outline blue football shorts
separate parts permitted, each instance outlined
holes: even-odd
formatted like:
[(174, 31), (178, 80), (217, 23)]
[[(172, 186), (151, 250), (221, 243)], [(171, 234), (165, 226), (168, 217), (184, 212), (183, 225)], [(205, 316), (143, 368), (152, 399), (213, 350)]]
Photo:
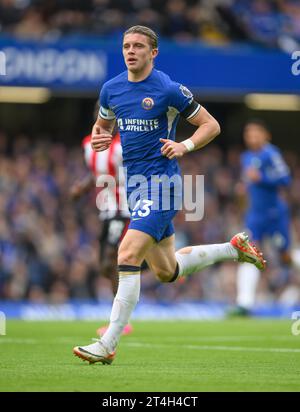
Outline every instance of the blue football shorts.
[(158, 242), (174, 234), (174, 226), (172, 220), (175, 216), (178, 211), (174, 209), (166, 210), (156, 210), (152, 208), (153, 202), (146, 200), (141, 200), (134, 208), (131, 212), (131, 218), (128, 229), (134, 229), (148, 234), (154, 238)]
[(273, 243), (277, 249), (283, 252), (288, 250), (290, 246), (290, 218), (288, 210), (282, 210), (277, 215), (277, 213), (273, 216), (270, 214), (265, 214), (267, 215), (249, 213), (246, 217), (246, 226), (252, 234), (252, 240), (260, 242), (267, 238), (271, 239)]

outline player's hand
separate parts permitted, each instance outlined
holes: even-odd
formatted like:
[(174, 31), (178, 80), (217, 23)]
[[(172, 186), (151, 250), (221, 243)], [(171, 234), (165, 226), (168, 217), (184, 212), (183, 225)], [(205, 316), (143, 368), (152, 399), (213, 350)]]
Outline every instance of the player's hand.
[(107, 133), (101, 133), (101, 130), (99, 126), (94, 126), (92, 131), (91, 144), (92, 147), (94, 151), (98, 152), (106, 150), (110, 145), (112, 141), (112, 135)]
[(254, 182), (259, 182), (261, 179), (261, 175), (258, 169), (254, 168), (255, 167), (251, 167), (247, 169), (245, 175), (246, 173), (246, 178), (250, 181), (256, 183)]
[(80, 182), (75, 182), (71, 187), (69, 194), (72, 200), (76, 200), (81, 197), (83, 193), (82, 188), (82, 186), (78, 183)]
[(169, 139), (166, 139), (160, 138), (160, 142), (163, 143), (161, 150), (162, 155), (165, 156), (170, 159), (183, 157), (182, 156), (188, 151), (185, 145), (184, 144), (175, 142)]

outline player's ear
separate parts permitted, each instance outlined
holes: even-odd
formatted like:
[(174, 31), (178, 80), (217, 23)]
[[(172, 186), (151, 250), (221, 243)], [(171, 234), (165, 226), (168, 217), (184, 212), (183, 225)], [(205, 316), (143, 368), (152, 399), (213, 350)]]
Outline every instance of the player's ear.
[(152, 48), (152, 57), (155, 58), (157, 57), (158, 53), (159, 53), (158, 48), (154, 48), (153, 50)]

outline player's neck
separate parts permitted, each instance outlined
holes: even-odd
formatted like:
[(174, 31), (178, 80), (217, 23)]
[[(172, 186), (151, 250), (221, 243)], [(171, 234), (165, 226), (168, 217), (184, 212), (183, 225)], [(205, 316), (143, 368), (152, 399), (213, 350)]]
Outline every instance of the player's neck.
[(137, 73), (134, 73), (128, 70), (128, 80), (132, 82), (139, 82), (144, 80), (149, 76), (153, 69), (153, 65), (152, 64), (148, 66), (142, 71)]
[(266, 146), (266, 144), (262, 144), (264, 145), (259, 145), (253, 148), (252, 151), (257, 152), (259, 152), (263, 150)]

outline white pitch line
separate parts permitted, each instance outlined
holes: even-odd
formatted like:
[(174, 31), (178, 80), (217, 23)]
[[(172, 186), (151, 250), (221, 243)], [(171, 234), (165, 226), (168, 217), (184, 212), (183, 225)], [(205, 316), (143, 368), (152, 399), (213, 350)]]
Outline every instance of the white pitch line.
[[(233, 351), (257, 352), (285, 353), (300, 353), (300, 349), (286, 348), (271, 348), (251, 347), (229, 346), (225, 346), (217, 345), (219, 346), (209, 345), (178, 345), (178, 347), (185, 349), (200, 350)], [(170, 348), (170, 346), (175, 347), (175, 345), (160, 344), (156, 344), (135, 342), (123, 342), (123, 346), (141, 347), (158, 348)]]
[(0, 344), (12, 344), (10, 343), (19, 344), (35, 344), (39, 343), (39, 341), (35, 339), (23, 338), (25, 339), (19, 338), (12, 338), (0, 337)]
[[(228, 342), (251, 341), (272, 341), (281, 340), (296, 341), (294, 336), (281, 337), (283, 336), (271, 336), (267, 337), (255, 336), (248, 336), (242, 335), (244, 336), (204, 336), (200, 337), (190, 336), (184, 336), (180, 337), (176, 336), (160, 337), (151, 337), (151, 341), (155, 340), (159, 340), (161, 342), (168, 342), (173, 343), (174, 339), (186, 342), (187, 341), (192, 341), (196, 343), (201, 342)], [(67, 344), (82, 341), (82, 337), (58, 337), (58, 338), (47, 340), (56, 343), (63, 343)], [(150, 339), (147, 337), (141, 337), (139, 343), (145, 340), (146, 345)], [(153, 345), (157, 344), (154, 341)], [(121, 341), (123, 342), (124, 337)], [(124, 338), (127, 339), (127, 337)]]
[[(262, 336), (245, 335), (219, 336), (181, 336), (183, 337), (177, 335), (171, 336), (170, 335), (166, 337), (151, 336), (151, 340), (157, 340), (165, 342), (174, 342), (174, 339), (179, 340), (185, 341), (201, 342), (214, 341), (218, 342), (251, 341), (266, 341), (264, 340), (272, 341), (281, 340), (294, 341), (298, 338), (300, 344), (300, 335), (299, 338), (293, 335), (287, 336), (278, 335)], [(71, 343), (75, 341), (89, 340), (89, 338), (84, 338), (81, 336), (58, 336), (60, 337), (52, 338), (48, 339), (48, 343), (50, 341), (54, 343)], [(144, 340), (148, 343), (149, 337), (139, 337), (139, 342)], [(129, 339), (126, 337), (121, 339), (122, 343), (124, 339)], [(132, 340), (132, 337), (128, 338)]]
[(300, 337), (295, 335), (294, 335), (290, 334), (292, 335), (286, 336), (280, 335), (270, 336), (270, 339), (275, 340), (279, 340), (277, 341), (284, 340), (288, 340), (292, 341), (293, 339), (295, 342), (295, 339), (299, 339), (299, 343), (300, 341)]
[[(203, 336), (199, 337), (191, 336), (179, 336), (157, 337), (153, 337), (152, 335), (151, 339), (156, 338), (161, 341), (162, 340), (166, 342), (170, 341), (171, 342), (175, 341), (174, 340), (174, 339), (184, 341), (190, 340), (197, 341), (225, 341), (255, 341), (274, 340), (278, 340), (275, 336), (273, 340), (273, 336), (268, 337), (256, 336), (250, 335), (252, 336), (248, 336), (242, 335), (244, 336)], [(147, 340), (148, 340), (148, 338), (144, 337), (146, 338), (141, 338)]]
[[(218, 341), (222, 342), (233, 341), (231, 342), (238, 341), (280, 341), (285, 340), (293, 342), (297, 337), (293, 335), (289, 335), (285, 336), (281, 335), (259, 336), (249, 335), (242, 335), (210, 336), (190, 336), (186, 335), (182, 336), (170, 336), (165, 337), (151, 336), (151, 340), (155, 339), (156, 340), (167, 342), (174, 342), (174, 339), (186, 342), (190, 340), (195, 342), (200, 341), (200, 342), (204, 341), (214, 341), (218, 342)], [(150, 339), (147, 337), (139, 337), (139, 339), (146, 340)], [(300, 342), (300, 335), (299, 337), (299, 344)]]
[[(196, 342), (224, 342), (249, 341), (262, 341), (267, 340), (280, 341), (285, 340), (293, 342), (295, 341), (295, 336), (272, 335), (268, 337), (240, 335), (242, 336), (206, 336), (198, 337), (186, 336), (181, 338), (186, 341), (190, 340)], [(180, 344), (180, 347), (193, 350), (218, 350), (263, 352), (286, 353), (296, 353), (300, 352), (300, 349), (288, 348), (272, 348), (250, 347), (215, 345)], [(170, 336), (166, 337), (157, 338), (166, 343), (149, 343), (147, 342), (143, 343), (143, 338), (137, 342), (133, 340), (127, 341), (127, 338), (121, 340), (121, 343), (126, 346), (139, 347), (146, 347), (169, 348), (170, 346), (175, 347), (172, 343), (175, 339), (179, 339), (178, 335), (173, 337)], [(31, 344), (31, 345), (43, 343), (37, 339), (27, 338), (17, 338), (1, 337), (0, 335), (0, 344)], [(60, 344), (74, 344), (77, 342), (82, 341), (82, 337), (76, 336), (61, 336), (56, 338), (51, 338), (47, 341)]]

